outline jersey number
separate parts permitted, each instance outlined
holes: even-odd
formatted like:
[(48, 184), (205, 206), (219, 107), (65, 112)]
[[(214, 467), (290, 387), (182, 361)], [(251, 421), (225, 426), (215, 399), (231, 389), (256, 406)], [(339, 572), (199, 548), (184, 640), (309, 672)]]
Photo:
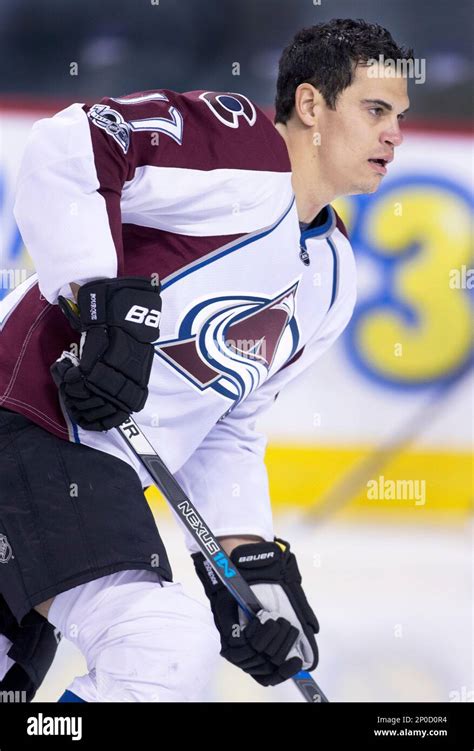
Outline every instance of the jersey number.
[[(172, 138), (180, 145), (182, 144), (183, 128), (183, 118), (179, 110), (171, 105), (168, 110), (170, 118), (164, 118), (156, 117), (133, 120), (127, 120), (128, 124), (133, 131), (158, 131), (164, 133)], [(165, 95), (155, 91), (154, 93), (135, 97), (123, 98), (111, 98), (116, 102), (129, 105), (140, 104), (144, 102), (156, 100), (161, 101), (169, 101)]]

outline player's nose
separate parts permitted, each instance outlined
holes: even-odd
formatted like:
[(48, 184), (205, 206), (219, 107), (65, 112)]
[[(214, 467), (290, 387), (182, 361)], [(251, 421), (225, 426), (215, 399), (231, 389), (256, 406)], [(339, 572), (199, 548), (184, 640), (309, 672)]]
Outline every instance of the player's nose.
[(382, 137), (382, 142), (385, 146), (389, 146), (393, 148), (401, 145), (403, 141), (403, 135), (400, 128), (398, 122), (396, 126), (395, 124), (390, 130), (385, 132)]

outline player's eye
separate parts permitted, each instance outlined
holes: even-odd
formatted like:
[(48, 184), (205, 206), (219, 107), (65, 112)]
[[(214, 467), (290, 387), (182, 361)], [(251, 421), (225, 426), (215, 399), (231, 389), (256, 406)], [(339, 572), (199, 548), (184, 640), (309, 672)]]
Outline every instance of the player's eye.
[[(385, 110), (381, 107), (376, 107), (369, 109), (369, 112), (374, 113), (383, 113), (384, 111)], [(379, 114), (375, 115), (378, 116), (378, 115)]]
[(401, 112), (398, 116), (398, 120), (401, 121), (407, 120), (406, 119), (406, 114), (402, 113)]

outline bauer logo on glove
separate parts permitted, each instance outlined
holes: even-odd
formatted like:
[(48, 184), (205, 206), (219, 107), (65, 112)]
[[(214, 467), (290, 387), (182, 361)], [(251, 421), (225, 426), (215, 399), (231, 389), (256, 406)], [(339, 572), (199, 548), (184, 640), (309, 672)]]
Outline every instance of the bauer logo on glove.
[(119, 278), (97, 280), (84, 284), (78, 291), (78, 305), (60, 295), (58, 303), (73, 329), (81, 333), (80, 358), (78, 362), (70, 353), (65, 352), (51, 367), (51, 374), (59, 389), (61, 401), (72, 420), (86, 430), (103, 431), (119, 425), (132, 413), (143, 409), (148, 395), (148, 386), (154, 355), (153, 343), (159, 339), (159, 323), (161, 315), (160, 286), (145, 278)]
[(319, 623), (307, 600), (301, 585), (302, 580), (295, 557), (288, 542), (275, 537), (273, 541), (244, 544), (235, 547), (230, 557), (263, 606), (254, 619), (250, 621), (233, 596), (209, 569), (208, 563), (201, 552), (192, 554), (195, 569), (209, 599), (215, 623), (221, 638), (221, 656), (251, 675), (253, 679), (263, 686), (277, 685), (302, 670), (313, 670), (318, 662), (318, 650), (314, 635), (319, 632)]

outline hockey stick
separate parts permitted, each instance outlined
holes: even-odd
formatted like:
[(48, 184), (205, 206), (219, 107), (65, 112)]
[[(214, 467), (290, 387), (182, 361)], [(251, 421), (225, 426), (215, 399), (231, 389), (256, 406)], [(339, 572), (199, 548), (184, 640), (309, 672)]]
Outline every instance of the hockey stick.
[[(192, 503), (148, 440), (131, 416), (115, 428), (148, 472), (153, 481), (161, 491), (171, 507), (186, 526), (207, 560), (219, 578), (238, 603), (249, 619), (256, 617), (263, 607), (247, 582), (233, 564)], [(309, 672), (303, 670), (291, 677), (307, 702), (318, 703), (326, 703), (328, 700)], [(66, 357), (75, 365), (79, 365), (79, 359), (69, 351), (64, 351), (58, 361)]]
[[(223, 549), (180, 486), (133, 419), (131, 416), (116, 428), (127, 444), (144, 466), (173, 509), (185, 524), (207, 560), (213, 568), (216, 574), (249, 618), (256, 617), (263, 607), (249, 585), (232, 563)], [(291, 677), (306, 701), (315, 703), (328, 702), (327, 698), (314, 680), (308, 671), (301, 671)]]

